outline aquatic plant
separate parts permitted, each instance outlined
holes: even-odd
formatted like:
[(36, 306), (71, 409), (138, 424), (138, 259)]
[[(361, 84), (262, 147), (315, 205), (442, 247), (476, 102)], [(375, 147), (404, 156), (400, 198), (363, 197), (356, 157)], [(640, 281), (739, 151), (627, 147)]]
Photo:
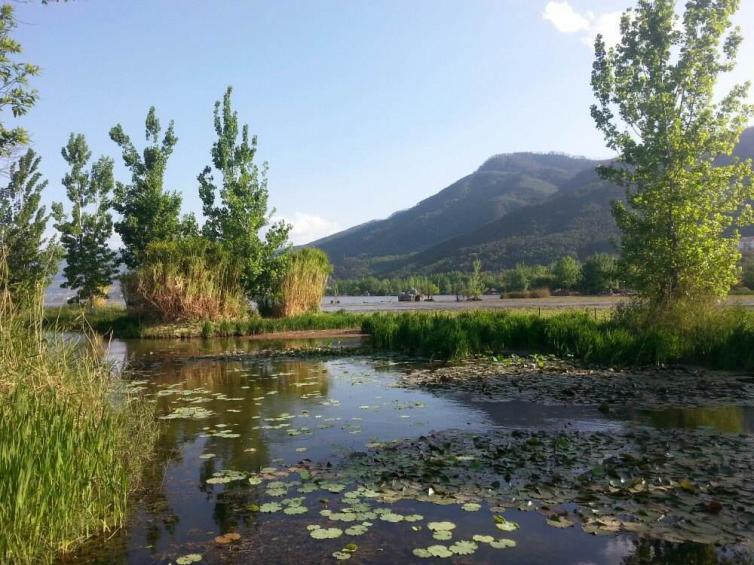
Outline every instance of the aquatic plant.
[(370, 335), (372, 347), (443, 359), (457, 359), (475, 355), (497, 355), (514, 352), (548, 353), (594, 363), (627, 365), (673, 363), (686, 363), (724, 369), (748, 369), (754, 367), (754, 314), (737, 308), (713, 308), (658, 323), (645, 323), (640, 310), (621, 309), (607, 317), (597, 318), (585, 312), (572, 311), (543, 316), (533, 313), (520, 313), (507, 311), (439, 312), (416, 312), (396, 314), (379, 313), (363, 318), (362, 331)]
[(41, 563), (53, 561), (58, 553), (74, 549), (78, 543), (98, 532), (120, 527), (125, 519), (129, 494), (135, 488), (144, 463), (151, 451), (156, 432), (152, 406), (144, 401), (118, 378), (113, 378), (111, 368), (100, 354), (95, 341), (65, 339), (59, 334), (41, 330), (40, 309), (21, 313), (0, 288), (0, 478), (0, 563)]

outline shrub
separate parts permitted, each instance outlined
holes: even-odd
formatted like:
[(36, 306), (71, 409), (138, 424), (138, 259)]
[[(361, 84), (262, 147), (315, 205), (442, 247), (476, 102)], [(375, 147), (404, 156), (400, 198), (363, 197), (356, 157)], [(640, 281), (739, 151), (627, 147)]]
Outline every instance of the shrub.
[(124, 292), (129, 311), (133, 314), (162, 322), (178, 322), (241, 317), (249, 310), (240, 283), (240, 270), (235, 262), (220, 245), (198, 237), (192, 237), (179, 241), (164, 241), (150, 244), (142, 257), (142, 262), (136, 270), (124, 277)]

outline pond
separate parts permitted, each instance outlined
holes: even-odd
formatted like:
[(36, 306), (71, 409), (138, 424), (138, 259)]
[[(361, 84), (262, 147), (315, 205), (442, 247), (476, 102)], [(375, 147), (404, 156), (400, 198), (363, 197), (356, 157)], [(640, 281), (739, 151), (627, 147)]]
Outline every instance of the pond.
[[(701, 564), (751, 562), (751, 538), (745, 529), (754, 522), (748, 490), (735, 492), (746, 509), (728, 509), (729, 502), (722, 497), (721, 508), (698, 509), (704, 487), (684, 486), (681, 493), (700, 500), (663, 502), (666, 514), (683, 511), (681, 528), (671, 520), (660, 529), (652, 525), (665, 519), (653, 494), (639, 501), (641, 511), (625, 506), (620, 511), (651, 516), (651, 526), (615, 528), (602, 510), (616, 487), (608, 493), (589, 484), (591, 498), (584, 497), (584, 484), (557, 475), (590, 476), (595, 484), (611, 474), (610, 459), (625, 443), (646, 441), (647, 454), (656, 448), (652, 434), (701, 434), (701, 441), (751, 454), (754, 411), (746, 405), (664, 408), (633, 406), (607, 411), (588, 404), (573, 405), (519, 400), (492, 402), (469, 392), (406, 386), (405, 375), (422, 364), (406, 359), (352, 355), (349, 340), (325, 344), (344, 347), (340, 355), (285, 355), (286, 348), (319, 343), (259, 342), (248, 340), (190, 341), (115, 341), (109, 351), (115, 360), (128, 362), (128, 378), (154, 401), (162, 430), (156, 457), (134, 502), (131, 518), (126, 528), (88, 543), (71, 561), (114, 563), (330, 563), (342, 560), (352, 563), (592, 563), (625, 564), (652, 562)], [(694, 525), (695, 512), (706, 521), (721, 523), (719, 531)], [(736, 476), (751, 457), (736, 456)], [(505, 453), (527, 461), (525, 481), (518, 481), (525, 466)], [(685, 469), (688, 478), (698, 484), (697, 469)], [(554, 454), (543, 448), (553, 438)]]

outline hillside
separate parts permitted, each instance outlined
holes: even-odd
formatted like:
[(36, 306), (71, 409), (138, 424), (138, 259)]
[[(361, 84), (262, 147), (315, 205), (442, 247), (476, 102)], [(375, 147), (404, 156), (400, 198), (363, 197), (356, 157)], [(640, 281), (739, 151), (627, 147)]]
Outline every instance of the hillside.
[(522, 207), (544, 201), (558, 191), (560, 185), (581, 170), (590, 165), (590, 161), (558, 155), (520, 154), (495, 156), (489, 159), (476, 171), (409, 209), (395, 213), (387, 219), (369, 222), (310, 244), (326, 251), (338, 268), (347, 263), (349, 258), (386, 258), (402, 256), (424, 250), (438, 243), (466, 233), (472, 228), (486, 224)]
[[(477, 253), (486, 269), (492, 270), (514, 265), (518, 262), (547, 263), (567, 254), (583, 258), (596, 251), (610, 251), (618, 233), (611, 214), (611, 203), (623, 195), (622, 189), (600, 180), (595, 171), (598, 161), (558, 154), (515, 153), (493, 156), (474, 172), (413, 207), (395, 214), (384, 220), (375, 220), (311, 243), (327, 252), (335, 266), (337, 276), (343, 277), (449, 271), (470, 268), (472, 256)], [(754, 127), (746, 131), (736, 152), (740, 158), (754, 157)]]

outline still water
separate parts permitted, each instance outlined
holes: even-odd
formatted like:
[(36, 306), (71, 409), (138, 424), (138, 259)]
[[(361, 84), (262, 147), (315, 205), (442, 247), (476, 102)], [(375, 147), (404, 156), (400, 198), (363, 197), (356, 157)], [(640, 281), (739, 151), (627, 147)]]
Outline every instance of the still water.
[[(713, 408), (700, 412), (627, 411), (623, 414), (602, 415), (596, 407), (547, 406), (524, 402), (484, 403), (464, 395), (438, 394), (395, 386), (399, 378), (416, 364), (399, 359), (350, 356), (346, 348), (342, 357), (277, 358), (252, 355), (258, 348), (280, 348), (297, 344), (240, 340), (188, 341), (114, 341), (109, 353), (120, 364), (128, 363), (127, 375), (155, 402), (161, 429), (156, 461), (147, 473), (126, 529), (89, 543), (70, 561), (109, 563), (182, 563), (188, 555), (202, 563), (335, 563), (338, 557), (353, 563), (518, 563), (627, 564), (651, 562), (705, 564), (749, 559), (712, 546), (654, 541), (627, 534), (593, 536), (577, 528), (552, 528), (540, 513), (506, 509), (503, 516), (519, 525), (516, 531), (502, 532), (495, 528), (494, 514), (486, 503), (475, 511), (465, 511), (459, 504), (443, 505), (407, 500), (380, 504), (367, 494), (360, 496), (346, 480), (317, 490), (306, 489), (306, 464), (337, 465), (378, 442), (418, 437), (444, 430), (483, 433), (522, 429), (603, 431), (609, 433), (634, 425), (665, 427), (719, 426), (721, 433), (752, 434), (752, 409), (726, 407), (722, 413)], [(442, 558), (418, 558), (412, 550), (472, 539), (476, 536), (512, 539), (516, 545), (502, 550), (480, 541), (472, 554)], [(437, 541), (429, 523), (451, 523), (453, 541)], [(328, 513), (341, 511), (345, 504), (364, 515), (346, 515), (345, 522), (329, 520)], [(334, 538), (314, 539), (313, 529), (336, 527), (341, 532)], [(231, 543), (216, 543), (215, 537), (228, 533), (239, 534)]]

